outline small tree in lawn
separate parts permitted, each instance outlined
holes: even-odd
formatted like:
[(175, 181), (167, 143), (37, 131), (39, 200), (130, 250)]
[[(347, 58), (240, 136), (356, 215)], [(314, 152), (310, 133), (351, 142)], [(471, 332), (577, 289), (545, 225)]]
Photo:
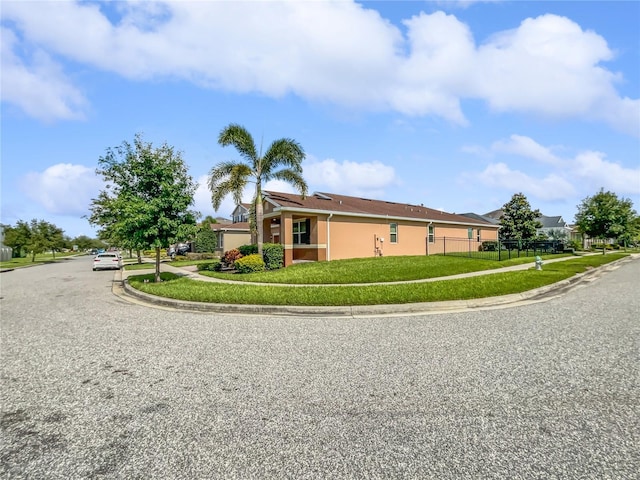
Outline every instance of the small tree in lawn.
[(212, 204), (215, 210), (219, 208), (222, 201), (228, 194), (233, 194), (234, 201), (238, 204), (242, 201), (242, 194), (245, 187), (249, 182), (256, 183), (252, 203), (256, 213), (255, 218), (257, 237), (258, 253), (262, 256), (263, 242), (263, 220), (262, 185), (269, 180), (282, 180), (292, 185), (304, 196), (307, 192), (307, 185), (302, 176), (302, 168), (301, 164), (305, 156), (302, 146), (294, 140), (286, 138), (273, 141), (264, 154), (257, 150), (253, 137), (244, 127), (236, 124), (230, 124), (219, 133), (218, 143), (223, 146), (234, 146), (245, 162), (223, 162), (212, 168), (209, 175), (208, 184), (211, 192)]
[(520, 241), (534, 239), (536, 236), (537, 229), (543, 226), (537, 219), (541, 216), (539, 210), (531, 210), (531, 207), (525, 195), (521, 193), (516, 193), (503, 207), (503, 214), (500, 218), (500, 237), (505, 240), (515, 240)]
[(160, 251), (172, 243), (189, 239), (195, 234), (198, 213), (190, 210), (196, 186), (188, 172), (180, 153), (166, 143), (155, 149), (151, 143), (144, 142), (141, 135), (136, 134), (133, 145), (126, 142), (115, 148), (108, 148), (105, 156), (100, 158), (97, 172), (106, 181), (106, 186), (91, 203), (89, 222), (101, 227), (109, 237), (118, 239), (128, 248), (149, 248), (155, 250), (155, 281), (160, 282)]
[(626, 244), (638, 234), (637, 230), (638, 226), (637, 214), (630, 199), (620, 198), (614, 193), (602, 189), (592, 197), (585, 198), (578, 207), (578, 212), (575, 217), (577, 227), (580, 232), (594, 238), (602, 239), (614, 238)]
[(217, 233), (212, 229), (211, 225), (218, 222), (216, 220), (209, 216), (203, 220), (196, 236), (195, 245), (195, 253), (213, 253), (217, 247)]

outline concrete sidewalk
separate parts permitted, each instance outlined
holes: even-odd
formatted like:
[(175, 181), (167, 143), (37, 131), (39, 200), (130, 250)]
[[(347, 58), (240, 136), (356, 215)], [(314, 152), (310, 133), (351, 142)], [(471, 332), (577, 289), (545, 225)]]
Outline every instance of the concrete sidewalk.
[[(126, 280), (129, 276), (153, 273), (155, 269), (125, 271), (118, 271), (114, 278), (114, 293), (121, 296), (149, 306), (223, 314), (299, 315), (308, 316), (345, 316), (349, 317), (395, 315), (429, 314), (480, 309), (501, 308), (548, 300), (559, 296), (576, 287), (592, 281), (604, 273), (619, 267), (622, 264), (640, 258), (640, 254), (633, 254), (622, 259), (585, 272), (563, 281), (525, 292), (495, 297), (437, 302), (425, 302), (421, 303), (343, 306), (338, 307), (250, 305), (224, 304), (215, 304), (177, 300), (146, 294), (130, 287)], [(526, 264), (441, 277), (397, 282), (385, 282), (361, 284), (340, 284), (331, 286), (349, 286), (394, 285), (443, 281), (531, 269), (536, 265), (532, 262)], [(170, 272), (193, 280), (218, 283), (261, 285), (304, 288), (317, 285), (284, 284), (244, 282), (212, 278), (198, 274), (193, 268), (180, 268), (161, 262), (161, 272)], [(568, 260), (576, 257), (563, 257), (557, 259), (545, 260), (545, 264)]]

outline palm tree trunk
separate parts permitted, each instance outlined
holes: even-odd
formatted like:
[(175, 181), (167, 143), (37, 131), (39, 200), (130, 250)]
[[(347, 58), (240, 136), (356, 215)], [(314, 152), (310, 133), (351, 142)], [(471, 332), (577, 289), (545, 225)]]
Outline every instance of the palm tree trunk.
[(263, 211), (262, 196), (261, 188), (259, 183), (257, 183), (256, 188), (257, 189), (256, 196), (256, 202), (255, 209), (256, 213), (257, 241), (258, 253), (261, 257), (263, 253), (264, 230), (263, 219), (264, 215)]

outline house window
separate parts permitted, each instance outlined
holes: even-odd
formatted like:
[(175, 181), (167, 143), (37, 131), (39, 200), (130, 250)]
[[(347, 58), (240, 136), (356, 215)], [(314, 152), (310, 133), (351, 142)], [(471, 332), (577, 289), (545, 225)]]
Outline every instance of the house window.
[(398, 227), (397, 223), (390, 223), (390, 243), (397, 243), (398, 239)]
[(468, 239), (472, 239), (473, 237), (473, 228), (468, 228)]
[(296, 245), (305, 244), (309, 244), (309, 234), (308, 230), (309, 224), (308, 218), (303, 220), (295, 221), (293, 223), (293, 244)]
[(476, 239), (479, 243), (481, 240), (481, 229), (477, 229), (477, 234)]
[(435, 228), (433, 225), (429, 225), (428, 228), (428, 242), (431, 243), (435, 243)]

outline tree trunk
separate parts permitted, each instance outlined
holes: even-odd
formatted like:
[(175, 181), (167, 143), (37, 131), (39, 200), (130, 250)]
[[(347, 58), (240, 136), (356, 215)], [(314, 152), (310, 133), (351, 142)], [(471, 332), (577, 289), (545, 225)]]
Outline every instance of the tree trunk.
[(156, 255), (155, 262), (155, 281), (156, 283), (161, 282), (160, 273), (160, 247), (156, 247), (155, 250)]
[(140, 264), (142, 263), (141, 249), (137, 249), (136, 253), (137, 255), (137, 263)]
[[(264, 230), (263, 219), (264, 215), (263, 211), (262, 196), (261, 191), (257, 191), (256, 196), (256, 206), (255, 204), (256, 215), (257, 241), (258, 253), (261, 257), (263, 254), (263, 241), (264, 235), (263, 228)], [(256, 189), (260, 189), (260, 185), (258, 184)]]

